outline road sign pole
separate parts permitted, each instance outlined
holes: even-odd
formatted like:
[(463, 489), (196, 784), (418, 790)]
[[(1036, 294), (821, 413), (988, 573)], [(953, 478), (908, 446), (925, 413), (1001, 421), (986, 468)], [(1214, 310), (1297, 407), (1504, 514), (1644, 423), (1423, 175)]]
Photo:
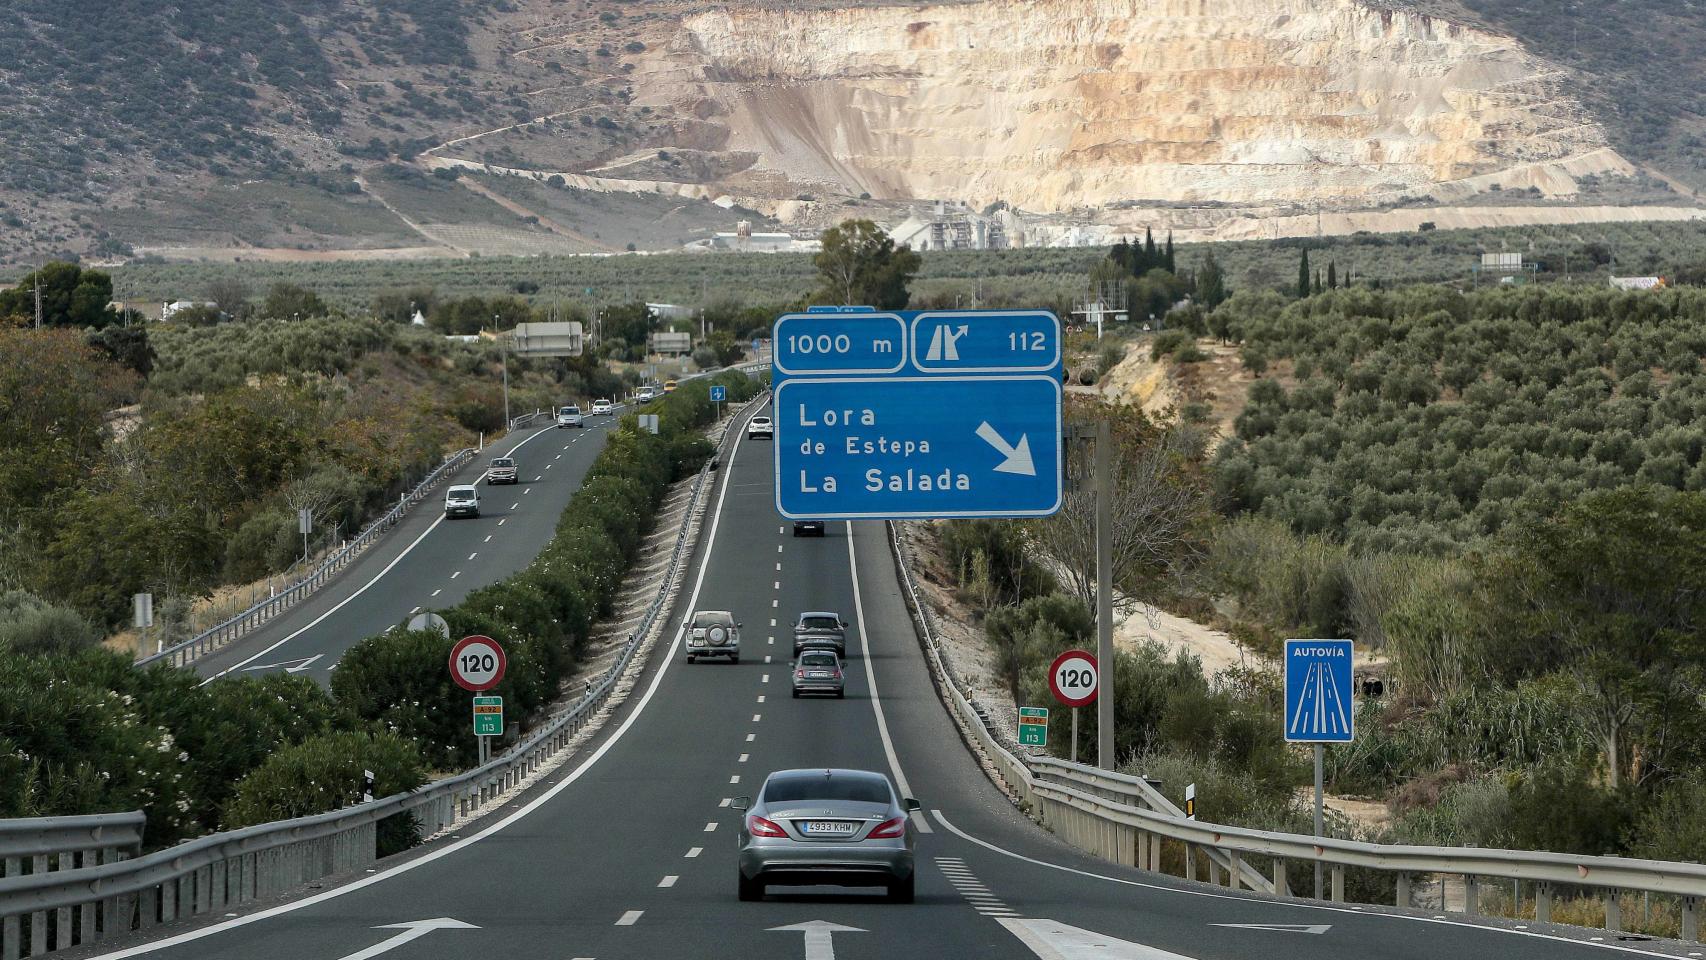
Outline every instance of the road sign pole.
[[(1324, 836), (1324, 744), (1315, 743), (1313, 752), (1314, 766), (1314, 833), (1316, 837)], [(1314, 899), (1321, 899), (1323, 894), (1323, 864), (1318, 860), (1314, 863)]]
[(1097, 715), (1098, 767), (1111, 770), (1115, 764), (1113, 673), (1114, 660), (1112, 612), (1112, 533), (1111, 498), (1113, 453), (1110, 422), (1104, 418), (1097, 425), (1095, 448), (1096, 548), (1096, 608), (1098, 639), (1097, 660), (1107, 674), (1099, 679)]
[(1071, 713), (1071, 732), (1070, 761), (1076, 764), (1078, 757), (1078, 747), (1079, 731), (1078, 733), (1079, 708), (1073, 707)]

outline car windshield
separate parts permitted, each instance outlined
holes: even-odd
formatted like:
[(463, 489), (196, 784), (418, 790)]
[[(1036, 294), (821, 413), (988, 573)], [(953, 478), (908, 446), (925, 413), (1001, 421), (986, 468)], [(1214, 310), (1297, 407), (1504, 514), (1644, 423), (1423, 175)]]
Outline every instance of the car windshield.
[(562, 408), (560, 412), (563, 414), (574, 414), (579, 413), (578, 407), (572, 406), (567, 406)]
[(811, 630), (832, 630), (839, 629), (840, 625), (838, 619), (832, 616), (806, 616), (801, 618), (800, 623), (801, 628)]
[(809, 653), (802, 655), (799, 662), (802, 667), (835, 667), (837, 663), (835, 655), (827, 653), (816, 654)]
[(875, 777), (826, 774), (806, 774), (772, 778), (764, 789), (764, 803), (771, 804), (801, 801), (846, 801), (883, 804), (891, 802), (891, 793), (885, 781)]
[(448, 499), (452, 501), (471, 501), (475, 498), (475, 494), (471, 491), (457, 490), (453, 490), (448, 492)]
[(695, 615), (693, 622), (694, 627), (702, 627), (718, 625), (726, 625), (732, 620), (727, 613), (702, 612)]
[(492, 461), (492, 467), (512, 467), (516, 464), (514, 460), (507, 458), (497, 458)]

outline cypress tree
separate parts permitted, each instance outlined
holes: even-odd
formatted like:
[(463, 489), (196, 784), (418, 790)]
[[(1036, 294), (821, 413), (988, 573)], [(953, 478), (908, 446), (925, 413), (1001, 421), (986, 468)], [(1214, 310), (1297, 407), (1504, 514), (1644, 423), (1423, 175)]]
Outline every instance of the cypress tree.
[(1313, 278), (1312, 293), (1317, 295), (1323, 292), (1323, 284), (1321, 272), (1317, 269), (1314, 273)]
[(1299, 268), (1297, 287), (1297, 296), (1302, 299), (1311, 295), (1311, 274), (1307, 247), (1302, 250)]
[(1144, 257), (1141, 270), (1136, 272), (1140, 276), (1159, 264), (1157, 247), (1151, 229), (1146, 227), (1146, 234), (1144, 250)]
[(1166, 241), (1164, 260), (1164, 266), (1166, 270), (1172, 273), (1177, 273), (1176, 266), (1175, 249), (1172, 231), (1169, 230)]
[(1224, 283), (1224, 277), (1212, 251), (1209, 251), (1202, 266), (1195, 279), (1196, 299), (1211, 311), (1228, 298)]
[(1327, 285), (1328, 289), (1338, 289), (1338, 281), (1335, 261), (1330, 260), (1327, 272)]

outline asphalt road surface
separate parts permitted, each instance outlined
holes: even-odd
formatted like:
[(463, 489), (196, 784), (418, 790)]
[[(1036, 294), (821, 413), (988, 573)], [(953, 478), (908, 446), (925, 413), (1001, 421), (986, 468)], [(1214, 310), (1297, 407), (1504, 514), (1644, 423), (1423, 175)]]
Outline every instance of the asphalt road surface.
[[(453, 606), (471, 592), (522, 569), (536, 557), (553, 535), (556, 523), (617, 420), (615, 416), (588, 417), (584, 428), (555, 428), (554, 424), (519, 432), (488, 448), (447, 482), (439, 485), (391, 532), (320, 591), (242, 639), (196, 661), (192, 667), (205, 678), (282, 671), (301, 673), (326, 683), (341, 654), (360, 640), (406, 621), (415, 612)], [(506, 455), (517, 457), (520, 483), (492, 486), (479, 479), (483, 510), (479, 518), (446, 519), (441, 506), (448, 485), (472, 483), (483, 476), (491, 458)]]
[[(831, 524), (824, 539), (796, 539), (772, 509), (770, 442), (740, 440), (724, 468), (688, 587), (636, 690), (593, 743), (491, 821), (381, 864), (373, 875), (279, 906), (195, 927), (155, 931), (156, 941), (104, 954), (194, 960), (565, 960), (977, 958), (991, 960), (1273, 960), (1277, 958), (1565, 960), (1644, 952), (1639, 944), (1577, 942), (1598, 932), (1558, 935), (1418, 914), (1285, 902), (1140, 873), (1081, 855), (1020, 816), (978, 769), (934, 691), (902, 599), (881, 523)], [(917, 903), (889, 904), (872, 890), (778, 887), (762, 902), (737, 902), (733, 797), (752, 794), (773, 769), (818, 765), (882, 770), (925, 806), (917, 816)], [(838, 610), (850, 621), (847, 699), (792, 700), (789, 687), (790, 619), (806, 608)], [(694, 606), (732, 609), (744, 624), (742, 661), (685, 664), (678, 624)], [(448, 547), (392, 588), (403, 612), (459, 563)], [(542, 438), (526, 458), (530, 475), (550, 445)]]

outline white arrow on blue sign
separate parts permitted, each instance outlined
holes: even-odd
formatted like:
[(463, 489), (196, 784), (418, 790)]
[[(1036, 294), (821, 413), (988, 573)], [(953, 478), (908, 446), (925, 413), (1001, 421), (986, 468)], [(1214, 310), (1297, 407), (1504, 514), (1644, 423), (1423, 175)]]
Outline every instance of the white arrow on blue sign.
[(1285, 671), (1285, 738), (1288, 742), (1347, 743), (1354, 739), (1353, 643), (1349, 640), (1286, 640), (1284, 647)]
[(713, 402), (721, 403), (725, 400), (726, 394), (726, 388), (721, 385), (714, 385), (710, 387), (710, 395), (709, 399)]

